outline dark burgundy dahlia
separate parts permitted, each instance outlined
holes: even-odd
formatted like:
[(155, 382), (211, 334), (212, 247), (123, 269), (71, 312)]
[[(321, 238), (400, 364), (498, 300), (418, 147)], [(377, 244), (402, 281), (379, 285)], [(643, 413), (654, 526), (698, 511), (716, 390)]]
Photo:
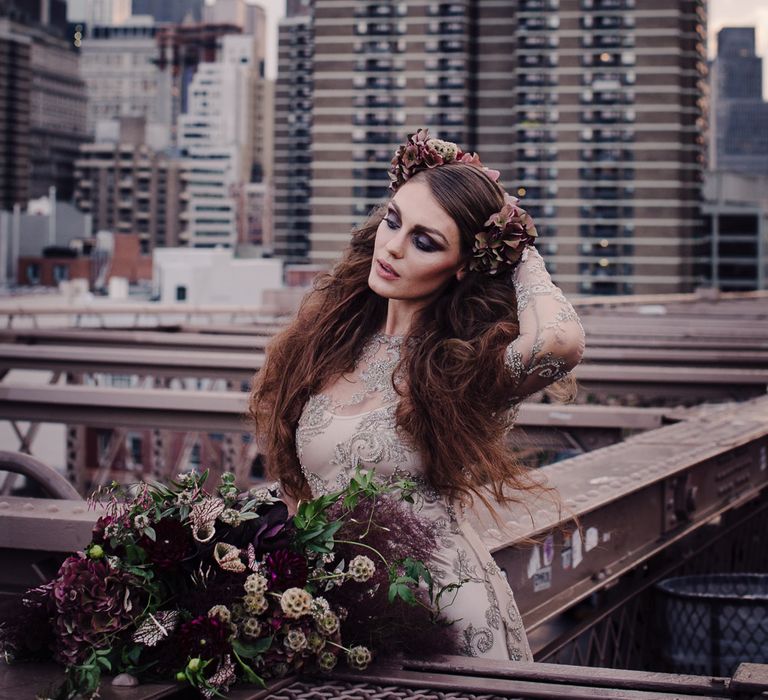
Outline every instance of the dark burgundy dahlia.
[(270, 553), (264, 559), (269, 588), (273, 590), (283, 590), (294, 587), (302, 587), (307, 583), (308, 569), (306, 558), (292, 551), (285, 549), (281, 549)]
[(113, 633), (130, 624), (141, 609), (144, 601), (141, 589), (133, 586), (133, 580), (127, 573), (111, 568), (105, 561), (72, 556), (63, 563), (52, 586), (52, 597), (56, 613), (55, 621), (56, 655), (59, 661), (70, 664), (81, 662), (90, 652), (92, 647), (97, 647), (106, 635)]
[(161, 569), (170, 570), (194, 552), (193, 542), (190, 531), (177, 520), (167, 518), (159, 521), (153, 526), (156, 534), (154, 541), (145, 535), (139, 540), (139, 544), (145, 551), (149, 560)]
[(182, 624), (174, 638), (178, 643), (177, 647), (183, 659), (187, 657), (209, 659), (216, 658), (230, 651), (232, 629), (229, 623), (223, 622), (219, 619), (205, 615), (201, 615)]

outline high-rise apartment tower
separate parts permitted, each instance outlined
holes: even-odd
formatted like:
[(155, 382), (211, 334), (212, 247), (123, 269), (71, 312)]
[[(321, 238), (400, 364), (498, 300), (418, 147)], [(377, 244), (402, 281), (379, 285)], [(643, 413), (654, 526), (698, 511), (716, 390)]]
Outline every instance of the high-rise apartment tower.
[(536, 216), (543, 253), (558, 282), (567, 292), (608, 293), (677, 292), (695, 287), (692, 247), (698, 230), (703, 153), (706, 10), (702, 0), (455, 0), (451, 2), (396, 1), (356, 2), (352, 11), (343, 0), (316, 0), (314, 8), (314, 78), (312, 148), (311, 260), (331, 264), (348, 241), (350, 228), (386, 196), (386, 168), (396, 146), (419, 127), (429, 127), (432, 134), (478, 151), (487, 166), (501, 170), (503, 183)]
[(307, 262), (309, 251), (311, 173), (311, 144), (314, 40), (310, 2), (295, 0), (289, 0), (286, 17), (279, 23), (279, 41), (278, 73), (275, 90), (274, 172), (273, 241), (275, 254), (291, 262)]

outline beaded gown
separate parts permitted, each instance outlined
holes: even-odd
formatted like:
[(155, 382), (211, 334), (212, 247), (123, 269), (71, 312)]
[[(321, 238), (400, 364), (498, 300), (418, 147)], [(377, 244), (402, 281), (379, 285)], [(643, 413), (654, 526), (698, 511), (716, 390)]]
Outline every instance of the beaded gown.
[[(418, 483), (416, 505), (419, 514), (438, 524), (440, 549), (429, 564), (439, 585), (463, 581), (444, 614), (458, 625), (461, 654), (495, 659), (532, 660), (522, 621), (507, 580), (458, 506), (446, 501), (425, 481), (420, 452), (394, 424), (398, 397), (393, 385), (393, 373), (400, 357), (403, 337), (374, 334), (367, 343), (352, 373), (338, 378), (309, 399), (302, 412), (296, 432), (296, 446), (302, 470), (315, 497), (346, 487), (358, 464), (385, 480), (406, 476)], [(521, 335), (506, 348), (505, 363), (520, 390), (511, 399), (510, 428), (513, 423), (517, 400), (562, 377), (579, 360), (583, 346), (583, 332), (576, 313), (557, 287), (553, 285), (540, 256), (532, 248), (514, 273)]]

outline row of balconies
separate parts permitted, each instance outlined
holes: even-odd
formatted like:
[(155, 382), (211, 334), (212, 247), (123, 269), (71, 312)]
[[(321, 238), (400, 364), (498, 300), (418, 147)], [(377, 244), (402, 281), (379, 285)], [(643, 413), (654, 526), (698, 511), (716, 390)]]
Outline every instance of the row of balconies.
[(427, 58), (424, 65), (427, 70), (434, 70), (448, 72), (460, 72), (466, 70), (466, 62), (461, 58), (444, 58)]
[(405, 124), (406, 119), (406, 115), (404, 111), (397, 111), (393, 113), (355, 113), (353, 121), (355, 125), (372, 127), (381, 126), (395, 126)]
[(559, 111), (552, 109), (538, 109), (534, 110), (526, 110), (519, 112), (518, 117), (522, 126), (526, 125), (526, 123), (534, 124), (555, 123), (559, 122)]
[(558, 95), (553, 92), (546, 92), (522, 90), (517, 90), (517, 103), (523, 105), (556, 105), (558, 102)]
[(526, 167), (518, 167), (516, 173), (518, 180), (522, 182), (532, 182), (556, 179), (558, 175), (558, 169), (554, 167), (547, 168), (531, 166)]
[(623, 85), (633, 85), (636, 81), (636, 75), (634, 70), (623, 70), (615, 72), (607, 71), (584, 72), (582, 75), (582, 85), (592, 85), (596, 90), (605, 89), (618, 89)]
[(406, 79), (403, 75), (389, 76), (355, 75), (353, 78), (353, 85), (355, 88), (382, 89), (405, 88), (406, 84)]
[(558, 56), (553, 53), (548, 54), (523, 54), (519, 55), (517, 60), (518, 66), (523, 68), (536, 67), (542, 67), (546, 66), (553, 67), (558, 65)]
[(629, 205), (598, 205), (582, 204), (579, 208), (579, 213), (582, 218), (599, 219), (615, 219), (630, 218), (634, 217), (634, 207)]
[(633, 275), (634, 267), (631, 263), (614, 261), (606, 257), (602, 257), (592, 262), (580, 262), (579, 267), (579, 273), (583, 275), (589, 275), (593, 277), (603, 277), (622, 276)]
[(534, 200), (549, 199), (556, 198), (558, 191), (557, 185), (538, 186), (534, 185), (521, 188), (524, 192), (526, 197)]
[(633, 180), (635, 177), (635, 170), (631, 168), (609, 167), (605, 168), (595, 167), (583, 167), (579, 169), (579, 178), (592, 181), (604, 181), (606, 182), (624, 180)]
[(386, 109), (403, 107), (405, 103), (404, 96), (395, 94), (369, 94), (367, 95), (355, 95), (353, 102), (355, 107), (362, 108), (377, 108)]
[(518, 84), (524, 87), (544, 87), (549, 86), (553, 87), (557, 85), (557, 77), (553, 74), (546, 72), (524, 72), (518, 75)]
[(582, 130), (580, 134), (580, 140), (589, 142), (598, 143), (629, 142), (634, 141), (635, 135), (634, 131), (630, 129), (592, 129), (588, 128)]
[(523, 49), (536, 49), (555, 48), (559, 45), (559, 40), (557, 36), (540, 34), (522, 34), (518, 36), (518, 46)]
[(431, 22), (427, 24), (427, 34), (465, 34), (467, 31), (467, 26), (464, 20), (459, 21), (453, 21)]
[(355, 34), (359, 36), (375, 36), (404, 35), (407, 31), (407, 26), (405, 22), (358, 22), (355, 26)]
[(461, 39), (452, 39), (430, 40), (425, 41), (425, 51), (431, 53), (437, 52), (448, 53), (452, 53), (464, 51), (467, 47), (467, 43), (466, 39), (462, 37)]
[(630, 35), (625, 35), (607, 34), (603, 35), (583, 34), (580, 39), (581, 47), (593, 47), (597, 49), (608, 48), (631, 48), (635, 46), (635, 38)]
[(607, 15), (591, 14), (580, 17), (580, 27), (583, 29), (590, 29), (597, 30), (608, 29), (631, 28), (635, 28), (635, 17), (631, 15)]
[(517, 22), (518, 30), (523, 32), (532, 31), (549, 31), (556, 30), (559, 26), (559, 17), (556, 15), (550, 15), (548, 16), (520, 17)]
[(389, 55), (395, 53), (402, 53), (406, 51), (407, 43), (403, 40), (376, 40), (372, 41), (356, 41), (353, 46), (355, 53), (376, 54), (384, 54)]
[(608, 124), (623, 122), (630, 123), (634, 122), (636, 116), (634, 110), (610, 109), (604, 109), (600, 110), (585, 110), (581, 112), (581, 121), (585, 123)]
[(391, 142), (392, 138), (389, 132), (385, 132), (367, 131), (363, 129), (353, 129), (352, 134), (352, 143), (379, 144), (388, 144)]
[(598, 186), (583, 186), (579, 188), (579, 197), (586, 199), (613, 200), (630, 199), (634, 197), (635, 191), (634, 187), (628, 186), (624, 187)]
[(580, 252), (584, 255), (603, 257), (610, 257), (630, 256), (634, 254), (635, 245), (630, 244), (623, 244), (611, 243), (607, 238), (602, 240), (590, 242), (585, 242), (580, 245)]
[(425, 76), (425, 85), (430, 88), (449, 89), (463, 89), (465, 85), (465, 80), (463, 77), (447, 75), (441, 75), (439, 76), (432, 74)]
[(524, 129), (519, 129), (516, 134), (518, 143), (552, 143), (557, 140), (555, 132), (545, 129), (528, 128)]
[(599, 12), (602, 11), (612, 11), (629, 9), (633, 9), (635, 6), (635, 0), (581, 0), (581, 9), (586, 10)]
[(352, 160), (357, 163), (363, 163), (365, 162), (377, 164), (376, 169), (379, 173), (380, 177), (380, 163), (391, 160), (392, 154), (388, 148), (369, 149), (371, 148), (355, 148), (352, 152)]
[(602, 223), (596, 223), (594, 224), (579, 224), (579, 233), (580, 237), (585, 238), (610, 239), (615, 238), (630, 238), (634, 236), (634, 224)]
[(465, 96), (462, 94), (457, 94), (445, 93), (443, 94), (431, 92), (427, 97), (427, 105), (435, 107), (464, 107), (465, 103)]
[(556, 11), (559, 7), (559, 0), (518, 0), (517, 10), (520, 12), (529, 12)]
[(634, 161), (635, 156), (633, 151), (629, 149), (613, 148), (593, 148), (589, 149), (582, 149), (580, 152), (580, 158), (585, 161), (590, 162), (612, 162), (621, 163), (627, 161)]
[(426, 117), (426, 124), (430, 126), (462, 126), (466, 120), (466, 116), (463, 111), (456, 113), (438, 113), (428, 114)]
[(384, 17), (403, 16), (407, 15), (407, 7), (405, 3), (392, 4), (380, 2), (378, 3), (368, 3), (360, 6), (359, 2), (354, 11), (354, 16), (359, 17), (380, 18)]
[(387, 57), (388, 58), (366, 59), (358, 59), (355, 63), (355, 70), (362, 72), (387, 72), (397, 70), (404, 70), (405, 66), (405, 59), (395, 59)]
[(458, 3), (432, 3), (428, 6), (427, 11), (429, 16), (449, 17), (455, 17), (464, 16), (466, 11), (465, 5)]
[(587, 66), (595, 65), (596, 66), (607, 67), (634, 66), (636, 62), (635, 54), (631, 52), (617, 52), (605, 51), (598, 54), (584, 53), (581, 58), (582, 65)]
[(528, 147), (526, 148), (520, 148), (516, 149), (516, 156), (518, 161), (523, 162), (549, 162), (557, 160), (557, 149), (553, 147)]

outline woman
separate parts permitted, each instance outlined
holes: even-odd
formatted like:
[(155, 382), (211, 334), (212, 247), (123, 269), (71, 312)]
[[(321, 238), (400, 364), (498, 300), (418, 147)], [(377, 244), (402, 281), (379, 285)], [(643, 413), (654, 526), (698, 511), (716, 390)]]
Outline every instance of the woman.
[(321, 276), (299, 310), (296, 320), (273, 340), (251, 397), (251, 411), (271, 475), (279, 479), (286, 494), (293, 499), (313, 497), (345, 487), (359, 463), (386, 479), (407, 475), (419, 483), (419, 513), (438, 524), (442, 548), (432, 564), (440, 584), (463, 582), (446, 614), (458, 624), (462, 654), (491, 658), (532, 660), (513, 594), (485, 546), (463, 517), (463, 509), (475, 495), (490, 507), (487, 494), (500, 504), (518, 499), (539, 485), (516, 463), (504, 441), (519, 400), (563, 377), (582, 358), (584, 334), (572, 306), (552, 283), (541, 258), (530, 245), (537, 235), (531, 219), (496, 182), (499, 173), (484, 168), (476, 155), (463, 154), (456, 145), (431, 138), (421, 130), (398, 149), (390, 170), (392, 198), (352, 235), (350, 247), (332, 272)]

